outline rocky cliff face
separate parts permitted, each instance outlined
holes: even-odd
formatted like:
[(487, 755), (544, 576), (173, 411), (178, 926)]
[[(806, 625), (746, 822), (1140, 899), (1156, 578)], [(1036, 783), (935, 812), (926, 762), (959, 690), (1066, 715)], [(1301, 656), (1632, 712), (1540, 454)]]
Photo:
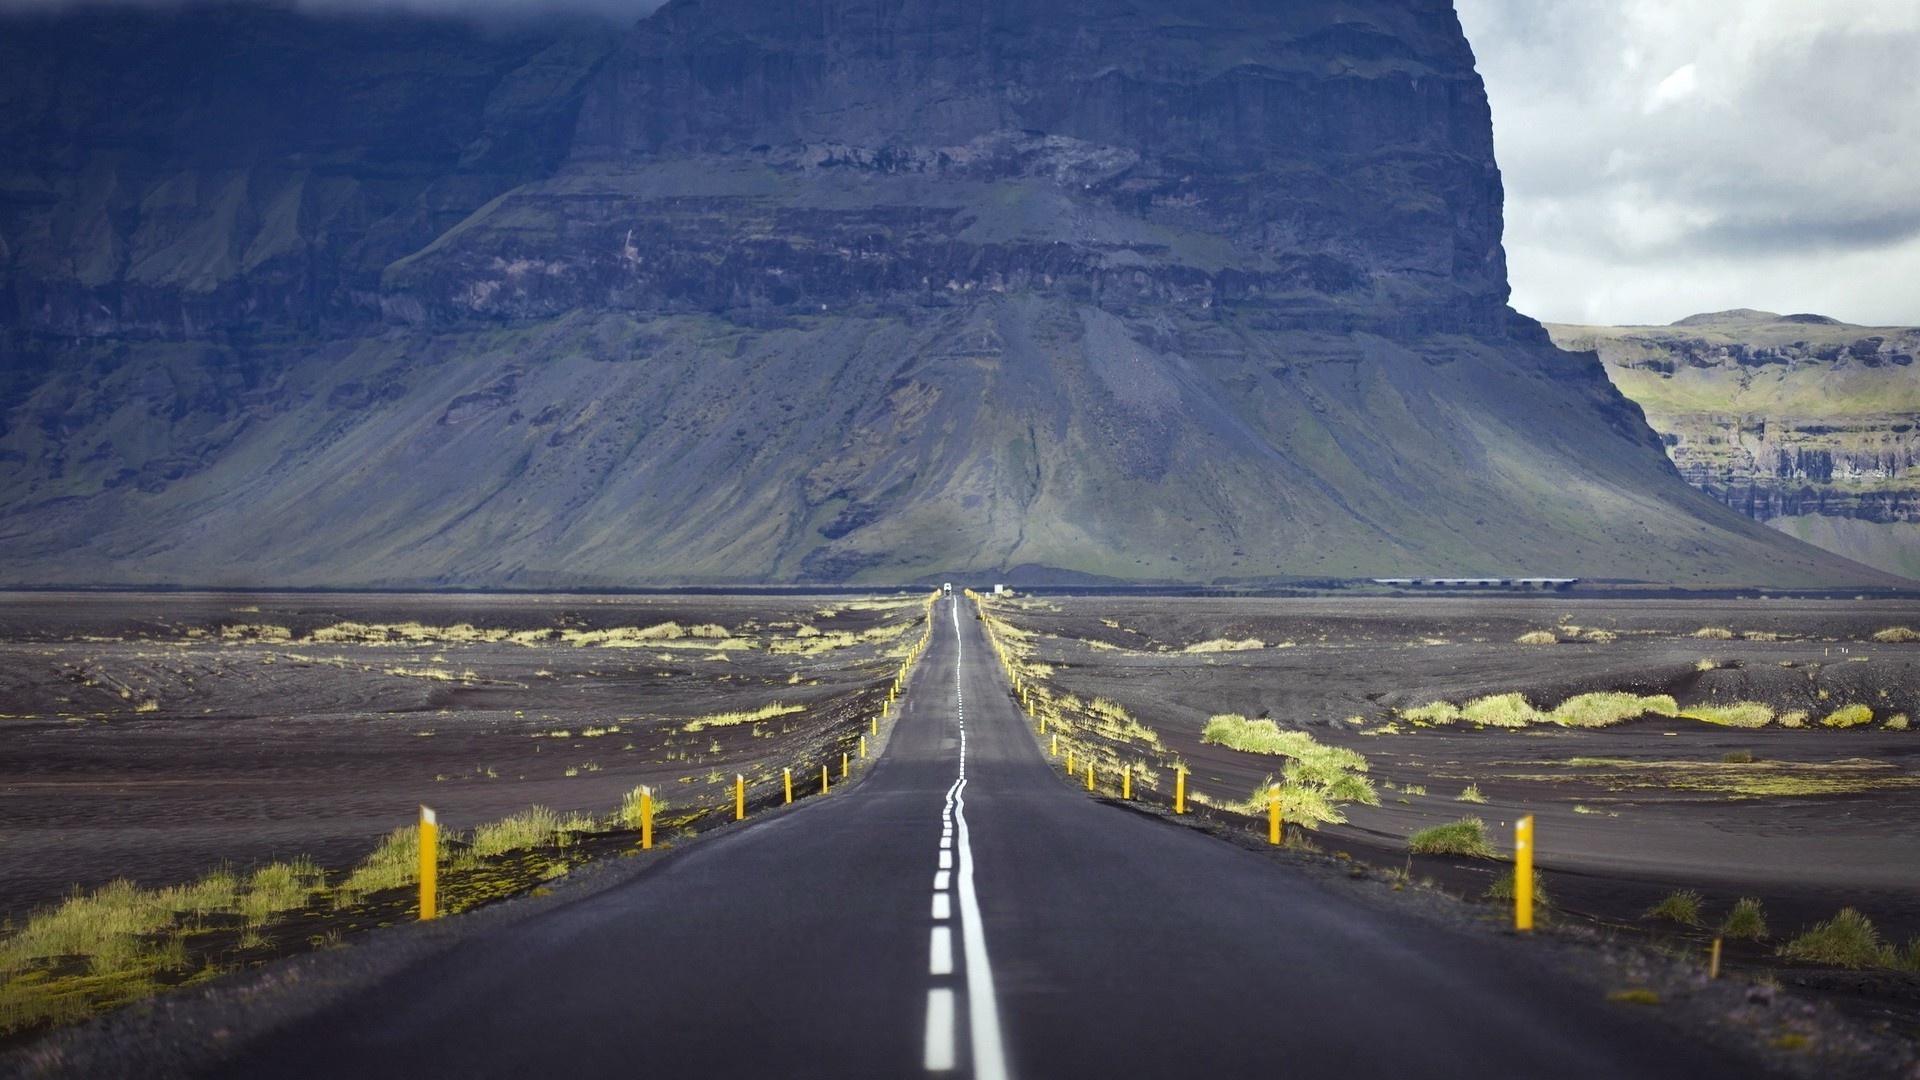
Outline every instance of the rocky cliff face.
[(247, 7), (40, 19), (4, 36), (0, 265), (5, 266), (0, 503), (20, 526), (0, 537), (3, 575), (22, 581), (263, 581), (322, 584), (616, 585), (674, 581), (893, 580), (942, 573), (1207, 581), (1407, 573), (1552, 573), (1675, 580), (1861, 581), (1873, 574), (1783, 539), (1689, 490), (1592, 356), (1563, 353), (1507, 307), (1498, 183), (1485, 98), (1450, 4), (1433, 0), (1274, 4), (1109, 0), (1037, 5), (985, 0), (679, 0), (623, 34), (544, 25), (488, 34), (435, 22), (333, 23)]
[(1597, 350), (1615, 384), (1643, 407), (1683, 476), (1696, 488), (1749, 516), (1858, 560), (1909, 576), (1920, 576), (1920, 371), (1920, 329), (1854, 327), (1825, 317), (1744, 310), (1695, 316), (1669, 327), (1549, 327), (1562, 347)]

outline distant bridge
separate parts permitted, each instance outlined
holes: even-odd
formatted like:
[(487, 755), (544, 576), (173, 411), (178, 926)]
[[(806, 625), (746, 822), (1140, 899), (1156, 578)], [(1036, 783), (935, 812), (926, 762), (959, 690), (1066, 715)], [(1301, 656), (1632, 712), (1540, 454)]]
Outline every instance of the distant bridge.
[(1374, 584), (1406, 588), (1470, 588), (1490, 589), (1495, 588), (1568, 590), (1581, 579), (1570, 577), (1465, 578), (1409, 578), (1376, 578), (1368, 579)]

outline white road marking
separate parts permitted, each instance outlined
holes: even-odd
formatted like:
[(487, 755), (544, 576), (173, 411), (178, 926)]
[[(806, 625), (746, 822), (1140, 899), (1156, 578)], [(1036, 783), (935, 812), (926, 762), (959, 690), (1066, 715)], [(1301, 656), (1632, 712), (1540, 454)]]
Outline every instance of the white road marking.
[(952, 866), (952, 851), (943, 849), (939, 853), (939, 867), (942, 869), (950, 869)]
[(952, 839), (950, 835), (943, 835), (940, 845), (941, 849), (950, 849), (952, 846)]
[(934, 893), (932, 900), (932, 918), (941, 921), (948, 920), (951, 915), (951, 897), (946, 891)]
[(945, 891), (950, 887), (951, 875), (951, 871), (940, 871), (936, 873), (934, 880), (934, 887), (936, 891)]
[(950, 988), (934, 988), (929, 990), (927, 1006), (924, 1066), (927, 1071), (949, 1071), (955, 1068), (955, 994)]
[(947, 926), (936, 926), (931, 930), (929, 950), (929, 973), (933, 975), (950, 975), (953, 970), (953, 954), (951, 932)]

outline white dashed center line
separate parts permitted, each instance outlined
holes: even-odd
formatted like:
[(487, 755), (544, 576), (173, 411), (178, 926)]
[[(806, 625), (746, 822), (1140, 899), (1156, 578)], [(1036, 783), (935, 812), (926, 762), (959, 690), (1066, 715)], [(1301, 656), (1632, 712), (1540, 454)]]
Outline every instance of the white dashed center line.
[[(968, 743), (963, 692), (956, 687), (956, 715), (959, 732), (959, 774), (946, 797), (932, 903), (932, 919), (942, 923), (952, 918), (953, 902), (949, 889), (957, 885), (960, 930), (967, 994), (967, 1020), (973, 1076), (978, 1080), (1006, 1080), (1009, 1075), (1001, 1036), (998, 1007), (974, 880), (974, 867), (964, 806)], [(952, 987), (936, 986), (929, 989), (924, 1064), (929, 1072), (944, 1072), (956, 1069), (956, 1000)], [(946, 924), (930, 929), (929, 970), (931, 976), (950, 976), (953, 971), (952, 932)], [(956, 640), (956, 683), (964, 658), (958, 600), (951, 609)], [(957, 878), (953, 868), (957, 849)]]

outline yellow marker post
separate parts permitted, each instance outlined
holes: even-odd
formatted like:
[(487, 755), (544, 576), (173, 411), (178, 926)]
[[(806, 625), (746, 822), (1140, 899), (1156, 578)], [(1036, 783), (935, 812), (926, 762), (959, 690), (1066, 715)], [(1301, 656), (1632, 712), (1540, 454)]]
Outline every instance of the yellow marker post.
[(870, 717), (870, 734), (877, 737), (878, 716)]
[(745, 791), (744, 778), (742, 774), (736, 774), (735, 795), (735, 802), (736, 820), (743, 820), (745, 816)]
[(433, 810), (422, 805), (418, 832), (420, 893), (419, 898), (419, 916), (422, 921), (434, 919), (437, 915), (437, 816)]
[(1095, 791), (1095, 766), (1090, 762), (1087, 767), (1086, 774), (1086, 787), (1089, 792)]
[(789, 767), (783, 768), (784, 796), (785, 803), (790, 804), (793, 798), (792, 791), (792, 769)]
[(867, 740), (866, 736), (861, 736), (859, 740), (859, 757), (863, 760), (867, 758), (868, 754)]
[(824, 795), (828, 793), (829, 789), (829, 770), (827, 765), (823, 764), (821, 767), (821, 794)]
[(1281, 845), (1283, 826), (1281, 812), (1280, 789), (1277, 784), (1269, 788), (1268, 808), (1269, 828), (1268, 832), (1270, 845), (1277, 846)]
[(1515, 906), (1515, 929), (1529, 932), (1533, 927), (1533, 853), (1534, 843), (1533, 832), (1534, 820), (1531, 814), (1518, 819), (1515, 828), (1515, 865), (1514, 874)]
[(653, 847), (654, 813), (653, 798), (650, 787), (642, 786), (640, 802), (641, 834), (641, 849), (649, 850)]
[(1178, 768), (1176, 772), (1175, 815), (1181, 815), (1185, 813), (1186, 774), (1185, 768)]
[(1712, 942), (1710, 960), (1709, 979), (1718, 979), (1721, 962), (1722, 946), (1722, 939), (1716, 936)]
[(1123, 800), (1131, 800), (1132, 796), (1131, 791), (1131, 765), (1123, 766), (1122, 789), (1122, 796)]
[(1050, 755), (1058, 757), (1060, 753), (1059, 746), (1059, 737), (1057, 732), (1051, 736), (1051, 746)]
[(841, 778), (845, 779), (849, 776), (850, 762), (850, 755), (843, 751), (842, 760)]
[(1073, 754), (1071, 747), (1069, 747), (1065, 756), (1065, 770), (1070, 779), (1075, 772)]

